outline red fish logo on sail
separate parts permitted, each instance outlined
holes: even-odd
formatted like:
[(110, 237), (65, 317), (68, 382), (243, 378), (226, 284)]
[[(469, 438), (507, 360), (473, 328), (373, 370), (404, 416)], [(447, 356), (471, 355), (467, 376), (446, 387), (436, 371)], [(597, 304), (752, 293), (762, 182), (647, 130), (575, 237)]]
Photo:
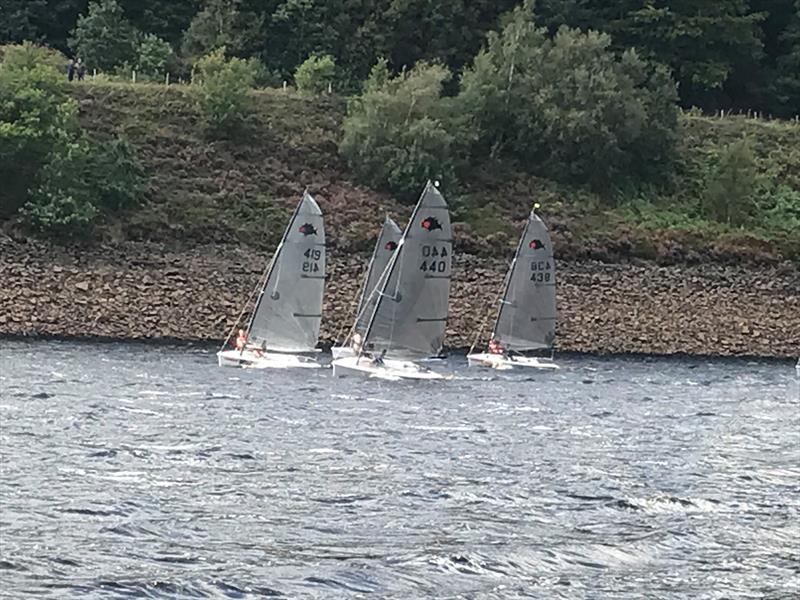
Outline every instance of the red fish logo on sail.
[(309, 223), (305, 223), (298, 229), (304, 236), (313, 235), (317, 235), (317, 231), (313, 224)]
[(398, 246), (396, 242), (391, 240), (384, 245), (385, 250), (394, 251), (397, 247)]
[(435, 230), (442, 230), (442, 226), (440, 222), (434, 216), (430, 216), (426, 218), (421, 222), (421, 227), (427, 231), (431, 232)]
[(544, 245), (542, 241), (538, 239), (532, 239), (529, 244), (529, 248), (535, 250), (544, 249)]

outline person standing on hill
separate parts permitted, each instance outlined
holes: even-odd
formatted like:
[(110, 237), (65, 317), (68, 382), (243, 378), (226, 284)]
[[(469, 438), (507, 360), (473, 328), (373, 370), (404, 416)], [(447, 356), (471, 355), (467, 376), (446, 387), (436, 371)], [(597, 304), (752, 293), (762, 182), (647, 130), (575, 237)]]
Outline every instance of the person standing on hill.
[(67, 66), (67, 76), (69, 82), (73, 81), (75, 73), (75, 65), (74, 60), (70, 58), (68, 61)]
[(85, 75), (86, 67), (81, 58), (78, 58), (75, 67), (76, 72), (78, 81), (83, 81)]

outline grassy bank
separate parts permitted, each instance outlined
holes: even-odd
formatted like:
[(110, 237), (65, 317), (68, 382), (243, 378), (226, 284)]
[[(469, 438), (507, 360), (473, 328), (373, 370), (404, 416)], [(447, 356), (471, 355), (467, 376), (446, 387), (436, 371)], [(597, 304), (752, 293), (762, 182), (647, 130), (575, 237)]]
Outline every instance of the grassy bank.
[[(320, 199), (329, 226), (331, 246), (347, 251), (366, 251), (386, 211), (404, 221), (410, 209), (386, 194), (359, 186), (336, 150), (347, 101), (338, 97), (305, 97), (291, 91), (265, 90), (253, 93), (253, 111), (240, 133), (225, 141), (208, 140), (187, 87), (177, 86), (89, 83), (73, 87), (83, 127), (96, 135), (125, 134), (135, 146), (149, 176), (143, 205), (98, 228), (97, 237), (103, 240), (148, 240), (188, 247), (198, 243), (229, 242), (262, 248), (273, 247), (284, 226), (287, 215), (306, 185)], [(787, 212), (759, 216), (757, 225), (746, 230), (704, 220), (697, 208), (721, 152), (729, 144), (748, 137), (762, 178), (786, 192), (787, 202), (793, 202), (800, 190), (800, 125), (793, 122), (764, 121), (740, 117), (715, 118), (684, 114), (681, 120), (677, 167), (673, 179), (660, 188), (620, 190), (604, 195), (523, 174), (506, 165), (488, 164), (475, 169), (456, 190), (445, 190), (457, 220), (456, 241), (462, 250), (482, 255), (503, 255), (514, 244), (517, 233), (508, 220), (521, 221), (533, 200), (540, 202), (556, 237), (557, 251), (561, 258), (596, 258), (609, 261), (640, 258), (672, 263), (734, 260), (777, 261), (788, 259), (800, 262), (800, 229), (785, 217)]]

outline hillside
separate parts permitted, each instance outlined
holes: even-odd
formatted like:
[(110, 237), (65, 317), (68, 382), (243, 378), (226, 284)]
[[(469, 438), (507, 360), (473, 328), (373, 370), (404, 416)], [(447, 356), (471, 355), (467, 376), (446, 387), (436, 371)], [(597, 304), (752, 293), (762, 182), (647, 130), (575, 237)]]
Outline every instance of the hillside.
[[(83, 127), (99, 136), (123, 132), (135, 146), (148, 174), (148, 186), (141, 207), (103, 223), (84, 243), (68, 243), (31, 237), (16, 220), (5, 221), (0, 239), (0, 335), (51, 337), (220, 341), (232, 327), (260, 275), (305, 185), (324, 208), (330, 250), (321, 343), (334, 343), (350, 325), (367, 254), (386, 212), (404, 223), (411, 209), (386, 194), (357, 185), (337, 152), (337, 136), (346, 101), (336, 97), (309, 98), (282, 91), (257, 91), (246, 136), (211, 143), (205, 136), (186, 88), (98, 83), (74, 88)], [(446, 343), (449, 348), (468, 348), (489, 321), (522, 220), (535, 199), (552, 232), (559, 267), (557, 351), (793, 357), (800, 346), (800, 230), (764, 219), (761, 227), (747, 232), (709, 223), (690, 215), (684, 206), (702, 192), (703, 178), (722, 145), (749, 135), (761, 169), (796, 191), (800, 169), (798, 125), (741, 118), (709, 118), (687, 115), (682, 118), (679, 171), (667, 191), (627, 192), (628, 196), (608, 198), (515, 172), (502, 164), (483, 165), (457, 190), (443, 190), (453, 210), (456, 249)]]
[[(155, 241), (183, 247), (210, 242), (243, 244), (264, 250), (273, 247), (284, 226), (286, 215), (306, 185), (318, 197), (326, 213), (332, 249), (366, 251), (386, 211), (402, 221), (410, 210), (387, 194), (357, 185), (336, 149), (346, 101), (338, 97), (305, 97), (291, 91), (265, 90), (253, 94), (253, 111), (244, 133), (228, 141), (210, 141), (206, 138), (187, 86), (104, 84), (74, 86), (82, 125), (93, 134), (123, 133), (134, 143), (148, 174), (148, 188), (143, 206), (100, 228), (99, 241)], [(592, 258), (611, 262), (633, 258), (652, 259), (665, 263), (749, 260), (775, 262), (800, 259), (800, 232), (782, 228), (781, 223), (748, 231), (731, 229), (688, 216), (680, 204), (703, 193), (704, 177), (722, 147), (745, 136), (750, 139), (761, 170), (794, 190), (800, 189), (800, 126), (792, 122), (773, 122), (737, 117), (714, 118), (686, 115), (682, 119), (677, 175), (667, 190), (632, 191), (610, 198), (522, 174), (504, 165), (492, 164), (476, 170), (457, 190), (443, 190), (455, 212), (457, 248), (471, 254), (502, 257), (515, 242), (516, 231), (508, 222), (521, 220), (535, 199), (553, 229), (559, 259)]]

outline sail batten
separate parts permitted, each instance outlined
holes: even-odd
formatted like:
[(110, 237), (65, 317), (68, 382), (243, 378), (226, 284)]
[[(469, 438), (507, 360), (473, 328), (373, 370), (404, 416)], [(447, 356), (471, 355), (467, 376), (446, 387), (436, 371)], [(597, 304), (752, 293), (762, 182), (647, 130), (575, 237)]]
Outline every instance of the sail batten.
[(550, 236), (544, 222), (532, 211), (518, 243), (514, 258), (506, 277), (503, 294), (500, 300), (492, 337), (502, 344), (506, 349), (519, 351), (552, 348), (555, 338), (556, 309), (555, 266)]
[(255, 345), (264, 345), (269, 350), (285, 352), (306, 352), (315, 350), (320, 328), (326, 264), (324, 223), (321, 210), (311, 195), (306, 192), (294, 212), (288, 226), (272, 260), (248, 329), (248, 342)]
[(367, 349), (374, 352), (386, 350), (388, 355), (405, 358), (423, 358), (438, 354), (443, 346), (448, 307), (452, 251), (452, 234), (447, 204), (438, 190), (429, 181), (414, 210), (397, 248), (382, 277), (382, 284), (374, 298), (374, 305), (366, 331), (364, 343)]

